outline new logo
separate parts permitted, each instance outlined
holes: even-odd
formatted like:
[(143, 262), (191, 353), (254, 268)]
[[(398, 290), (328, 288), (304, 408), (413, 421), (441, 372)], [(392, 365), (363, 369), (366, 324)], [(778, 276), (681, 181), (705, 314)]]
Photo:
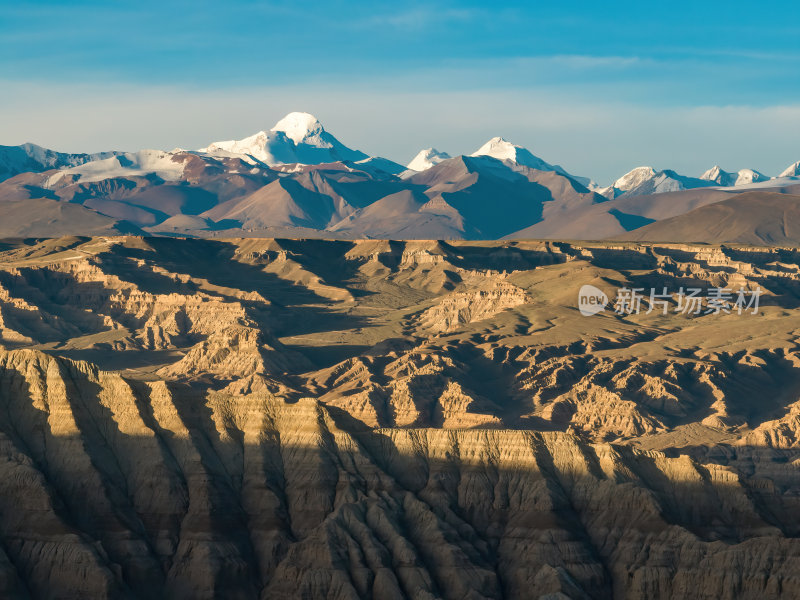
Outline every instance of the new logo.
[(591, 285), (584, 285), (579, 289), (578, 306), (580, 313), (584, 316), (591, 316), (599, 313), (603, 311), (609, 302), (607, 295), (601, 290)]

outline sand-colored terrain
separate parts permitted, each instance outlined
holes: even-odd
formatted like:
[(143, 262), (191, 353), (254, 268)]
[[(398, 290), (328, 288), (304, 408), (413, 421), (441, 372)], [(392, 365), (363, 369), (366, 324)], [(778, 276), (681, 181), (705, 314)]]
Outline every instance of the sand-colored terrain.
[[(800, 252), (795, 249), (643, 243), (368, 241), (241, 239), (219, 241), (130, 237), (0, 240), (0, 597), (5, 598), (711, 598), (800, 597)], [(578, 312), (578, 290), (591, 284), (612, 297), (619, 288), (725, 288), (763, 291), (757, 313), (681, 314), (676, 296), (661, 309), (618, 315), (609, 309), (588, 318)]]

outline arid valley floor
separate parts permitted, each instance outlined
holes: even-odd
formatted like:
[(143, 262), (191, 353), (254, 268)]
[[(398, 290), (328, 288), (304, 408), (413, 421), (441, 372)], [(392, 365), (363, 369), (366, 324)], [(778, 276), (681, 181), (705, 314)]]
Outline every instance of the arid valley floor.
[[(780, 248), (622, 242), (414, 242), (263, 239), (199, 240), (132, 237), (2, 240), (0, 253), (0, 598), (456, 598), (800, 598), (800, 251)], [(587, 283), (610, 293), (622, 287), (762, 288), (758, 314), (615, 314), (611, 309), (587, 318), (578, 313), (578, 290)]]

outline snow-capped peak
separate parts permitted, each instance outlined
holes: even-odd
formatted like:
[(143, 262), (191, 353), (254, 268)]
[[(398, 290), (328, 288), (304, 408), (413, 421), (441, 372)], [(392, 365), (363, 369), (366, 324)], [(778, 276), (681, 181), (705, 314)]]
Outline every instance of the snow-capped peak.
[(324, 132), (324, 128), (316, 117), (308, 113), (302, 112), (291, 112), (277, 122), (275, 126), (271, 128), (271, 132), (282, 132), (296, 144), (302, 143), (306, 138), (313, 137), (318, 137)]
[(615, 181), (612, 185), (612, 187), (623, 192), (628, 191), (655, 177), (656, 173), (655, 169), (650, 166), (640, 166), (630, 171)]
[(779, 177), (795, 177), (800, 176), (800, 161), (799, 161), (792, 164), (779, 175)]
[(502, 160), (509, 160), (516, 161), (517, 151), (523, 148), (513, 144), (501, 137), (493, 137), (471, 155), (473, 156), (480, 156), (484, 155), (493, 157)]
[(600, 194), (608, 198), (613, 199), (628, 193), (642, 185), (648, 182), (654, 182), (659, 174), (652, 166), (641, 166), (635, 168), (619, 178), (609, 187), (597, 190)]
[(488, 141), (470, 156), (476, 157), (479, 156), (489, 156), (501, 160), (509, 160), (525, 166), (539, 170), (548, 171), (555, 171), (563, 174), (567, 174), (559, 167), (551, 165), (533, 154), (525, 148), (514, 144), (501, 137), (494, 137)]
[(699, 178), (709, 181), (714, 181), (720, 183), (720, 179), (725, 175), (729, 174), (723, 171), (719, 165), (715, 165), (710, 169), (703, 173)]
[(415, 171), (424, 171), (445, 160), (452, 158), (448, 153), (438, 151), (434, 148), (428, 148), (420, 151), (407, 166), (408, 169)]
[(311, 113), (293, 112), (287, 115), (268, 131), (261, 131), (244, 139), (215, 142), (198, 151), (213, 154), (233, 154), (252, 157), (271, 166), (290, 163), (317, 164), (348, 160), (357, 161), (369, 158), (365, 153), (350, 149), (323, 128), (320, 122)]
[(734, 185), (746, 185), (748, 184), (766, 181), (771, 178), (753, 169), (740, 169), (737, 174), (736, 180)]
[(700, 179), (716, 183), (724, 187), (743, 185), (765, 181), (770, 178), (761, 173), (752, 169), (742, 169), (734, 173), (724, 171), (717, 165), (716, 165), (701, 175)]
[(587, 177), (579, 177), (571, 174), (558, 165), (552, 165), (531, 153), (528, 149), (510, 142), (501, 137), (493, 137), (471, 155), (472, 157), (487, 156), (500, 160), (508, 160), (535, 170), (555, 172), (572, 179), (581, 185), (593, 190), (598, 189), (597, 184)]

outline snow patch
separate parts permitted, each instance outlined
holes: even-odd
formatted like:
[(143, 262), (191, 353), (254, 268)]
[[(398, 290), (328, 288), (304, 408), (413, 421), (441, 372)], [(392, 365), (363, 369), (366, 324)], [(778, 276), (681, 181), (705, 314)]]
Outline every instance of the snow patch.
[(159, 150), (142, 150), (137, 152), (121, 154), (110, 158), (88, 162), (81, 165), (64, 169), (48, 178), (46, 185), (50, 187), (66, 175), (76, 175), (80, 183), (88, 183), (116, 177), (144, 176), (153, 173), (165, 181), (176, 181), (182, 178), (185, 165), (184, 161), (176, 161), (176, 154)]
[(260, 131), (255, 134), (240, 140), (230, 140), (215, 142), (198, 151), (214, 156), (225, 157), (252, 158), (248, 162), (254, 164), (253, 159), (270, 165), (279, 164), (288, 164), (298, 162), (293, 142), (282, 132)]
[(793, 185), (800, 184), (800, 176), (781, 176), (769, 179), (764, 181), (760, 181), (748, 184), (738, 184), (730, 186), (725, 186), (715, 187), (714, 189), (739, 191), (755, 189), (765, 189), (781, 187), (787, 185)]

